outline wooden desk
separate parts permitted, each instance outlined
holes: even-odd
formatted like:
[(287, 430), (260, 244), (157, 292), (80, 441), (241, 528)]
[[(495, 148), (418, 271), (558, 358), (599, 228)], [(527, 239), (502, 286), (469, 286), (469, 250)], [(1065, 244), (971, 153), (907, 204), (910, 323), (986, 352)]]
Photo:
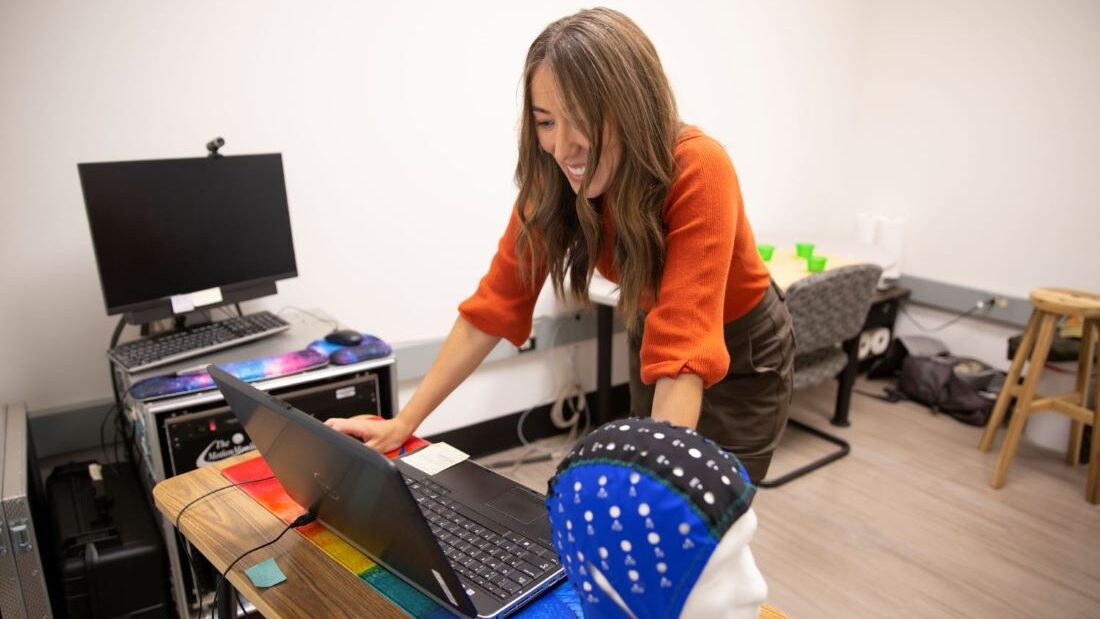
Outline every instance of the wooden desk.
[[(230, 584), (245, 595), (267, 619), (287, 617), (317, 618), (361, 617), (407, 619), (407, 615), (390, 604), (387, 599), (304, 537), (291, 530), (275, 544), (252, 553), (238, 563), (228, 576)], [(287, 525), (238, 488), (231, 488), (209, 496), (187, 509), (180, 523), (181, 533), (221, 572), (241, 554), (278, 536)], [(157, 484), (153, 491), (156, 507), (173, 523), (184, 505), (207, 492), (231, 484), (221, 473), (222, 469), (258, 455), (252, 452), (171, 478)], [(284, 582), (268, 589), (257, 589), (243, 572), (246, 568), (273, 557), (288, 579)]]
[[(612, 419), (611, 404), (611, 348), (614, 325), (614, 310), (619, 300), (619, 290), (617, 285), (595, 273), (589, 287), (589, 299), (596, 304), (597, 314), (597, 403), (592, 426), (598, 427)], [(809, 275), (805, 259), (798, 258), (793, 246), (777, 246), (771, 260), (765, 263), (780, 290), (785, 290), (796, 281)], [(858, 338), (845, 344), (845, 350), (851, 360), (841, 378), (841, 394), (832, 421), (834, 425), (847, 426), (848, 399), (858, 369), (856, 361), (852, 361), (857, 352)], [(826, 270), (862, 263), (864, 261), (823, 253), (827, 257)]]
[[(812, 274), (808, 271), (806, 260), (802, 258), (798, 258), (793, 247), (776, 247), (772, 259), (764, 263), (779, 288), (784, 291), (797, 281)], [(827, 254), (823, 254), (827, 257), (826, 270), (863, 263), (863, 261)]]

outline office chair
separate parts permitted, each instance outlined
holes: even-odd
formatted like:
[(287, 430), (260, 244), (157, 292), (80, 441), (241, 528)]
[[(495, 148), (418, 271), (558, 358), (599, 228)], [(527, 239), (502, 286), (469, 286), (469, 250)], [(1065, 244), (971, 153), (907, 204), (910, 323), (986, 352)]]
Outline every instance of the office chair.
[[(882, 269), (878, 265), (862, 264), (833, 269), (798, 280), (786, 290), (786, 301), (792, 317), (796, 343), (793, 385), (795, 391), (814, 387), (847, 371), (853, 373), (840, 383), (837, 396), (837, 418), (845, 419), (855, 367), (851, 365), (858, 337), (867, 317)], [(788, 422), (788, 427), (804, 431), (838, 446), (838, 450), (773, 480), (765, 479), (758, 486), (766, 488), (778, 487), (842, 458), (850, 452), (849, 442), (792, 418)]]

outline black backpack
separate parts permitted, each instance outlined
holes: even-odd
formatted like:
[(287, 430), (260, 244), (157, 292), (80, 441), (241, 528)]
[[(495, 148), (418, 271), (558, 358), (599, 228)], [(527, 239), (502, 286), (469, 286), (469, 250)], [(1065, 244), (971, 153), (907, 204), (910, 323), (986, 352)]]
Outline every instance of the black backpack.
[(923, 404), (938, 412), (943, 412), (968, 425), (985, 426), (996, 398), (995, 383), (1003, 381), (1004, 374), (977, 360), (945, 356), (908, 356), (904, 359), (898, 381), (898, 390), (907, 398)]

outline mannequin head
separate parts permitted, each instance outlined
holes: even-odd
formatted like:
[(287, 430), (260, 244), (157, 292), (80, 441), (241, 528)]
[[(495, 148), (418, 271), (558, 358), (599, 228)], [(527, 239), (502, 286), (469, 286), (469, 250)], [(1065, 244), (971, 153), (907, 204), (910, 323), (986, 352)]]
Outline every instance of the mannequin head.
[(547, 503), (555, 547), (584, 608), (586, 618), (655, 617), (679, 616), (690, 617), (755, 618), (767, 592), (748, 545), (756, 529), (756, 517), (749, 507), (755, 491), (738, 459), (692, 430), (649, 419), (630, 419), (607, 424), (579, 442), (563, 461), (551, 482)]

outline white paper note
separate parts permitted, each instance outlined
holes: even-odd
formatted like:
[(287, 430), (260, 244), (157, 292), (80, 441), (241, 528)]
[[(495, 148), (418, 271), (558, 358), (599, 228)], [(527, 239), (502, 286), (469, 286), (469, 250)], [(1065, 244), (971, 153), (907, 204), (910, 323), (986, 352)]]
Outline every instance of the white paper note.
[(192, 302), (195, 307), (200, 307), (221, 302), (223, 297), (219, 287), (212, 288), (192, 293)]
[(434, 475), (468, 458), (467, 454), (446, 443), (441, 442), (430, 445), (402, 458), (402, 461), (416, 468), (429, 475)]
[(194, 306), (191, 294), (185, 294), (181, 295), (174, 295), (170, 297), (172, 309), (174, 314), (179, 314), (188, 312), (193, 310)]

